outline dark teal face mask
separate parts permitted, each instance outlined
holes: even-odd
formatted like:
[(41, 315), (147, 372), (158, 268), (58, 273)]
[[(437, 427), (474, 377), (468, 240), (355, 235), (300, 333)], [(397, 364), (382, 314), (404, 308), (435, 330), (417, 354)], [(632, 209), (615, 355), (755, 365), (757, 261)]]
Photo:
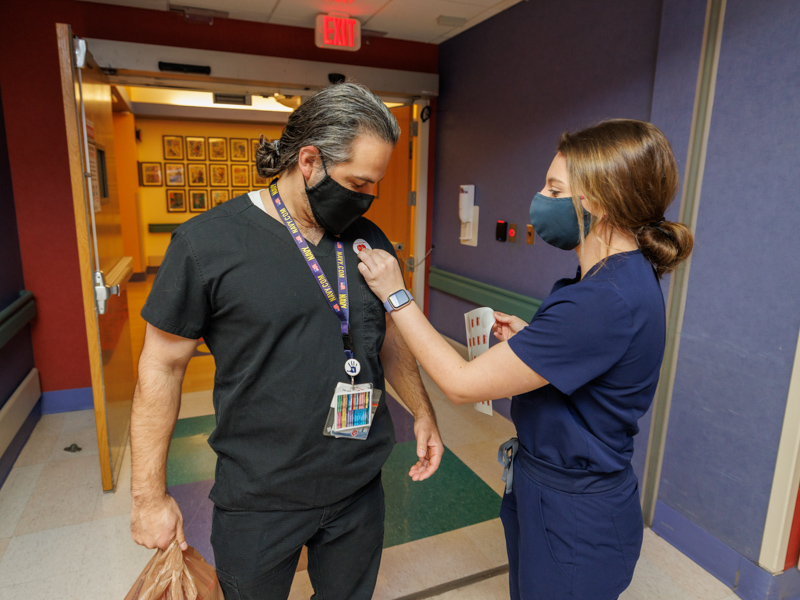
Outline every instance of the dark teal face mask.
[[(580, 242), (580, 228), (571, 196), (556, 198), (537, 193), (530, 204), (530, 219), (535, 231), (544, 241), (553, 246), (565, 250), (573, 250)], [(584, 235), (588, 235), (591, 224), (591, 214), (583, 208), (584, 224)]]

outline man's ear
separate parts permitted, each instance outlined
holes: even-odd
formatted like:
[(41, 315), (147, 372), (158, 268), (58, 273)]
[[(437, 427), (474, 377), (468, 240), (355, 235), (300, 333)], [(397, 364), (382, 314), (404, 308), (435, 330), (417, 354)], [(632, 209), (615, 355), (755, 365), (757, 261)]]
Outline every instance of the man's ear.
[(314, 146), (305, 146), (300, 149), (298, 156), (298, 166), (305, 180), (310, 181), (314, 171), (315, 166), (320, 160), (319, 150)]

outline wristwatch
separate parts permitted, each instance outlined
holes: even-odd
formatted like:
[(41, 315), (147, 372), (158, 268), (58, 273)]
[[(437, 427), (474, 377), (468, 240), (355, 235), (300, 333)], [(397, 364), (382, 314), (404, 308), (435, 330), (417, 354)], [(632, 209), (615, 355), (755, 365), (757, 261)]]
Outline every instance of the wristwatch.
[(405, 289), (401, 289), (389, 296), (386, 302), (384, 302), (384, 306), (387, 312), (391, 312), (399, 309), (409, 304), (413, 299), (413, 298), (409, 291)]

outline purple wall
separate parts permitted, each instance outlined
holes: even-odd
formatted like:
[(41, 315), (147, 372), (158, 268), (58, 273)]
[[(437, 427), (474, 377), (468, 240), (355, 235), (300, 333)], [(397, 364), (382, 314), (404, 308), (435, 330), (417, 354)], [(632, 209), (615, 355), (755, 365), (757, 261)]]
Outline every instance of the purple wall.
[[(534, 246), (525, 245), (524, 236), (515, 244), (495, 242), (493, 229), (498, 218), (516, 223), (525, 230), (531, 197), (543, 187), (545, 174), (553, 158), (559, 136), (565, 129), (575, 130), (602, 119), (620, 117), (650, 120), (662, 5), (661, 0), (623, 0), (602, 3), (583, 0), (568, 0), (560, 2), (523, 2), (440, 45), (440, 96), (438, 101), (435, 180), (432, 266), (542, 300), (556, 279), (574, 275), (578, 263), (575, 254), (550, 247), (538, 238)], [(443, 333), (461, 342), (464, 338), (463, 313), (475, 306), (432, 289), (430, 296), (430, 320)], [(477, 248), (459, 245), (458, 192), (459, 184), (476, 184), (476, 204), (481, 207)], [(647, 441), (647, 429), (637, 436), (637, 444)]]
[[(1, 105), (0, 107), (0, 310), (4, 309), (19, 297), (19, 292), (24, 289), (24, 281), (22, 269), (13, 193), (6, 140), (5, 125)], [(0, 351), (0, 408), (4, 404), (19, 384), (34, 366), (34, 360), (29, 327), (27, 326), (9, 341)]]
[[(799, 189), (800, 87), (800, 39), (797, 34), (800, 6), (795, 0), (754, 3), (747, 0), (727, 0), (719, 66), (691, 272), (659, 496), (660, 500), (753, 562), (758, 559), (800, 322), (800, 263), (797, 259), (800, 218), (795, 190)], [(668, 17), (676, 28), (683, 26), (684, 14), (677, 10)]]
[[(650, 120), (662, 130), (670, 142), (679, 168), (681, 185), (672, 204), (665, 215), (671, 220), (679, 220), (680, 209), (689, 143), (704, 29), (706, 7), (704, 2), (693, 0), (665, 0), (663, 7), (659, 44)], [(639, 422), (641, 432), (637, 438), (632, 462), (635, 472), (641, 477), (645, 468), (652, 409)], [(670, 276), (662, 278), (662, 288), (666, 299), (668, 295)]]

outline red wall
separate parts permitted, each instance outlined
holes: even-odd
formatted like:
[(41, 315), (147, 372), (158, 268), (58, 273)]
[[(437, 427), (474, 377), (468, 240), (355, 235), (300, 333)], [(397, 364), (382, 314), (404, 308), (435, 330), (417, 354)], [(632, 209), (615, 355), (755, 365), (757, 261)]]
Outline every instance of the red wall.
[(438, 47), (434, 45), (387, 39), (373, 39), (358, 52), (350, 53), (315, 48), (313, 30), (222, 19), (216, 19), (213, 26), (187, 24), (180, 14), (68, 0), (40, 0), (5, 4), (0, 25), (0, 83), (26, 288), (36, 295), (38, 316), (32, 330), (36, 366), (40, 369), (43, 392), (91, 386), (81, 292), (55, 28), (56, 22), (71, 24), (76, 36), (234, 52), (436, 73), (438, 68)]

